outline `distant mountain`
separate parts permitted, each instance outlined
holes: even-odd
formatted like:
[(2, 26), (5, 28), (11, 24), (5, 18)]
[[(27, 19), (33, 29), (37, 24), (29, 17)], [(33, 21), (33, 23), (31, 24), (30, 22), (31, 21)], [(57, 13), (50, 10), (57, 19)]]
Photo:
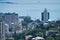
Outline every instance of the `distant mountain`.
[(15, 4), (17, 3), (11, 2), (0, 2), (2, 4)]

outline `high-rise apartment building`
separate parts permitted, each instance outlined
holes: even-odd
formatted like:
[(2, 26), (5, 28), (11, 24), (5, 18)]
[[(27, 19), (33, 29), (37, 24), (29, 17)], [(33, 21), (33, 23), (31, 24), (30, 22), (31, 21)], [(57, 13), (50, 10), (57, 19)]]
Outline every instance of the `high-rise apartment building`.
[(41, 16), (41, 20), (44, 22), (48, 22), (48, 21), (50, 17), (48, 16), (50, 16), (49, 13), (49, 11), (48, 13), (46, 8), (45, 7), (44, 12), (42, 12)]
[(5, 40), (5, 28), (6, 28), (3, 23), (2, 19), (4, 18), (2, 17), (0, 17), (0, 40)]
[(13, 32), (17, 29), (14, 28), (18, 27), (18, 14), (14, 13), (0, 13), (0, 17), (2, 17), (2, 20), (3, 22), (6, 27), (6, 31), (8, 32), (11, 31), (9, 32)]
[(6, 34), (10, 32), (12, 32), (12, 33), (16, 31), (16, 29), (18, 26), (18, 14), (14, 13), (0, 13), (0, 40), (5, 40), (6, 38)]
[(4, 14), (5, 16), (5, 22), (9, 27), (9, 31), (13, 32), (17, 29), (14, 28), (18, 27), (18, 14), (14, 13), (6, 13)]

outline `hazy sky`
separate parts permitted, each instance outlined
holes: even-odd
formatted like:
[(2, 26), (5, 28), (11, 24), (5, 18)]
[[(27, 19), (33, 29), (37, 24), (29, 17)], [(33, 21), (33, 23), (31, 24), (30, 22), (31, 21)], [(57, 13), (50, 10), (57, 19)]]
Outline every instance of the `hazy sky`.
[(15, 12), (19, 14), (19, 16), (31, 16), (33, 20), (34, 19), (41, 19), (41, 12), (43, 12), (45, 7), (46, 9), (47, 7), (48, 12), (50, 12), (50, 19), (55, 20), (56, 19), (60, 19), (60, 0), (0, 0), (0, 12), (4, 12), (2, 13), (9, 12)]

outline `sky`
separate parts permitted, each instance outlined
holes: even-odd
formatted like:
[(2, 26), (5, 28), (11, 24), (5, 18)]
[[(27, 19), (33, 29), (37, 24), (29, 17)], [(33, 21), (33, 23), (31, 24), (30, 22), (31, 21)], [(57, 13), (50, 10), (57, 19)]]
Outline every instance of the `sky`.
[(13, 13), (14, 12), (19, 14), (19, 16), (31, 16), (32, 19), (40, 19), (41, 21), (41, 13), (44, 11), (45, 7), (50, 14), (50, 18), (51, 20), (55, 20), (60, 19), (60, 0), (0, 0), (0, 12), (6, 13), (10, 12)]

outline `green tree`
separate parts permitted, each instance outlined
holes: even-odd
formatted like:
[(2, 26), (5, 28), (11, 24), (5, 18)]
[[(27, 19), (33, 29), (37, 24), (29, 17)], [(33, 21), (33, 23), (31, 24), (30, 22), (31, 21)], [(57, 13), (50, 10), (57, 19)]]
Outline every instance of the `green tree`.
[(51, 36), (49, 36), (45, 39), (48, 40), (53, 40), (55, 39)]
[(37, 33), (38, 36), (43, 37), (43, 33), (41, 32)]
[(39, 23), (42, 22), (38, 19), (36, 19), (35, 22)]

